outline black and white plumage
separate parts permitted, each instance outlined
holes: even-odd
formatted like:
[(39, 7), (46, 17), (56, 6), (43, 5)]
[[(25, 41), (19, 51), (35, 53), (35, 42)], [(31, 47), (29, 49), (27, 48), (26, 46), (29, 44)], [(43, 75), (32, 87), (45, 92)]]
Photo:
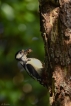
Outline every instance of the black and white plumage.
[(30, 76), (38, 81), (43, 85), (46, 86), (43, 81), (42, 75), (44, 70), (44, 69), (43, 65), (41, 61), (35, 58), (29, 58), (27, 57), (28, 53), (32, 52), (32, 50), (30, 49), (26, 49), (28, 50), (21, 50), (17, 52), (15, 56), (16, 60), (18, 60), (20, 63)]

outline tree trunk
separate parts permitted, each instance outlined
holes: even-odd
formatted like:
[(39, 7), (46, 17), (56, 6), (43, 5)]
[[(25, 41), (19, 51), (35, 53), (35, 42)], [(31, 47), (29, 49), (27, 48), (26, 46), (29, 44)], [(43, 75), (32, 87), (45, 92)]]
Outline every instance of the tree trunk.
[(47, 77), (48, 81), (47, 81), (49, 92), (50, 90), (50, 102), (51, 106), (71, 106), (71, 0), (40, 0), (39, 3), (40, 22), (41, 37), (42, 36), (44, 42), (45, 52), (45, 68), (47, 72)]

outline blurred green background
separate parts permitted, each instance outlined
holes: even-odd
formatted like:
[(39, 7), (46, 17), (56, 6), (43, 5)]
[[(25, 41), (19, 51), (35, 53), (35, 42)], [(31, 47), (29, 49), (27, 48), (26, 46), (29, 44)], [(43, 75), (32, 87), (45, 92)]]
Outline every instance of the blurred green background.
[(22, 68), (15, 59), (15, 53), (19, 50), (29, 48), (30, 48), (34, 51), (30, 54), (30, 57), (34, 57), (38, 58), (42, 61), (44, 62), (44, 48), (43, 41), (40, 34), (40, 29), (39, 10), (39, 5), (37, 0), (3, 0), (1, 1), (0, 2), (0, 40), (0, 105), (13, 106), (49, 106), (48, 99), (49, 94), (47, 93), (47, 89), (41, 85), (36, 81), (31, 78)]

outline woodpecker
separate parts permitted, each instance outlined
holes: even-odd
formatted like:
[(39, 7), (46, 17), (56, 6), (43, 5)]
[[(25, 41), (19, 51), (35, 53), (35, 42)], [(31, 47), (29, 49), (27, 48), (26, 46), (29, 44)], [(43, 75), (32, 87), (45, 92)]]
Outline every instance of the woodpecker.
[(15, 56), (16, 60), (20, 61), (19, 62), (30, 76), (34, 79), (37, 79), (35, 80), (40, 81), (38, 82), (44, 86), (47, 86), (45, 74), (44, 65), (39, 59), (33, 58), (28, 58), (27, 55), (31, 52), (33, 51), (31, 49), (27, 49), (25, 50), (19, 50), (16, 54)]

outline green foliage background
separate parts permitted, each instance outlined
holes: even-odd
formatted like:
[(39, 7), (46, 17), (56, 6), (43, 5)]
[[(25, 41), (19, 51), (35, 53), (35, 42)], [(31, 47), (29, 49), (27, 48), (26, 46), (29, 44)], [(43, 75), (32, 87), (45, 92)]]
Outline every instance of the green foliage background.
[(48, 98), (49, 94), (47, 93), (47, 89), (45, 88), (36, 81), (29, 77), (25, 71), (21, 71), (23, 70), (22, 68), (15, 59), (15, 53), (19, 50), (23, 49), (30, 48), (33, 50), (33, 53), (29, 56), (38, 58), (44, 62), (44, 48), (43, 41), (40, 35), (40, 24), (38, 7), (38, 1), (36, 0), (2, 0), (0, 3), (1, 7), (0, 11), (0, 105), (20, 106), (49, 106)]

